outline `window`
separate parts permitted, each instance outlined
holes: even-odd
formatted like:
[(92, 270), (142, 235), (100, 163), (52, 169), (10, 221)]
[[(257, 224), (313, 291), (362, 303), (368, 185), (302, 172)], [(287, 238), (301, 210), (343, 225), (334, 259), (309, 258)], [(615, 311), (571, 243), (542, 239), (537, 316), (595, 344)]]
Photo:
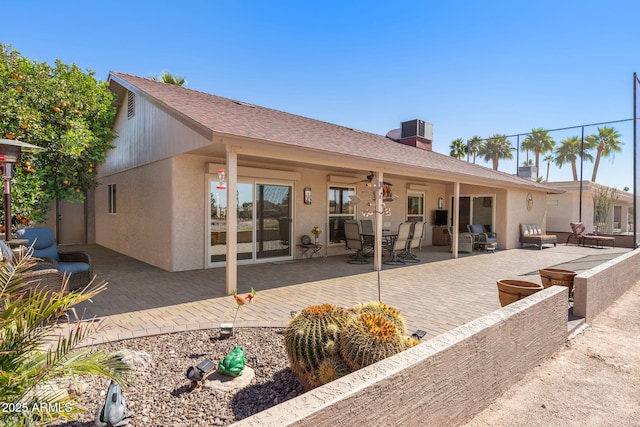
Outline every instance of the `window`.
[(330, 187), (329, 192), (328, 214), (329, 218), (329, 235), (330, 243), (339, 243), (345, 241), (344, 226), (344, 220), (355, 220), (355, 206), (350, 204), (350, 200), (349, 196), (355, 195), (355, 189), (352, 187)]
[(108, 213), (113, 214), (117, 213), (116, 212), (116, 184), (109, 184), (108, 187)]
[(409, 192), (407, 198), (407, 222), (413, 222), (424, 221), (424, 193)]

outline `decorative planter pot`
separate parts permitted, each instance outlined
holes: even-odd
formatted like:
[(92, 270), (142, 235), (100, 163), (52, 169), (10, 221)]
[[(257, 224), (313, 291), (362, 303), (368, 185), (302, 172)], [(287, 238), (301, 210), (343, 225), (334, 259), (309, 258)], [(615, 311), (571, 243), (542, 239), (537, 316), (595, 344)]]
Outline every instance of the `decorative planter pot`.
[(550, 268), (544, 268), (539, 270), (539, 272), (543, 286), (546, 288), (555, 285), (568, 287), (569, 300), (572, 296), (574, 284), (574, 278), (577, 274), (577, 272), (569, 270), (558, 269)]
[(497, 281), (497, 285), (499, 294), (499, 299), (502, 307), (526, 297), (544, 289), (543, 285), (537, 283), (518, 280), (502, 279)]

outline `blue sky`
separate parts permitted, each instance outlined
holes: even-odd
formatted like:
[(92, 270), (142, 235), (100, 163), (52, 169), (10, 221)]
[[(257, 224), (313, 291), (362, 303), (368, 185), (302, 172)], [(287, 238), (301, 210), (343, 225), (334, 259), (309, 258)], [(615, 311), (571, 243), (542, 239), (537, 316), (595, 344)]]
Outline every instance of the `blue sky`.
[[(551, 129), (632, 118), (633, 112), (632, 72), (640, 70), (637, 43), (640, 39), (640, 1), (467, 1), (447, 2), (425, 1), (325, 1), (321, 2), (283, 1), (185, 1), (168, 3), (141, 1), (80, 2), (68, 1), (48, 2), (24, 0), (3, 5), (3, 23), (0, 27), (0, 41), (10, 44), (28, 58), (52, 63), (56, 59), (95, 71), (98, 78), (106, 81), (110, 69), (145, 77), (165, 70), (186, 77), (186, 87), (383, 135), (407, 120), (418, 118), (434, 124), (434, 150), (448, 154), (452, 139), (528, 132), (535, 127)], [(602, 160), (596, 181), (620, 188), (632, 185), (632, 124), (614, 124), (621, 134), (625, 152), (616, 154), (615, 162)], [(571, 180), (570, 167), (560, 170), (552, 164), (549, 180)], [(500, 170), (515, 174), (516, 166), (515, 160), (501, 162)], [(579, 130), (551, 134), (557, 140), (580, 134)], [(591, 177), (592, 164), (585, 164), (584, 177)], [(594, 127), (585, 129), (585, 135), (597, 131)]]

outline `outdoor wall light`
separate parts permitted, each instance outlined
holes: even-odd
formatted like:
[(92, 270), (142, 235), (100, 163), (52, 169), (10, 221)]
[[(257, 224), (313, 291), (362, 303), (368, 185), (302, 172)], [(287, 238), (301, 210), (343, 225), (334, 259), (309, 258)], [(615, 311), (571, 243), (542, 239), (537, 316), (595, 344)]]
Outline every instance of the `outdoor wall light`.
[(219, 169), (218, 172), (219, 183), (216, 187), (217, 189), (226, 190), (227, 188), (225, 181), (225, 169)]
[(426, 336), (426, 331), (425, 331), (418, 329), (410, 336), (415, 339), (420, 340), (425, 336)]
[(213, 368), (214, 364), (211, 360), (207, 359), (203, 359), (196, 367), (190, 366), (186, 372), (186, 376), (192, 383), (192, 387), (195, 387), (196, 384), (204, 378), (206, 373)]

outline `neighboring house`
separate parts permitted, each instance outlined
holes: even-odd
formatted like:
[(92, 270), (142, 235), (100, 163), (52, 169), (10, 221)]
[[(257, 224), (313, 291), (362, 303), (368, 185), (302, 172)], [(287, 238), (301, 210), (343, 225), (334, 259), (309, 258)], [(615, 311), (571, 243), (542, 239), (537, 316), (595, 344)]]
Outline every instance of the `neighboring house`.
[(597, 193), (609, 190), (610, 195), (611, 187), (589, 181), (582, 181), (582, 198), (580, 181), (566, 181), (564, 182), (553, 182), (549, 184), (565, 191), (564, 193), (548, 194), (547, 199), (547, 229), (556, 232), (571, 232), (570, 222), (580, 222), (584, 223), (588, 232), (598, 231), (610, 234), (624, 234), (633, 232), (633, 194), (616, 188), (617, 200), (612, 202), (612, 209), (606, 217), (601, 219), (600, 230), (596, 230), (596, 220), (594, 212), (594, 197)]
[[(111, 72), (108, 82), (110, 88), (117, 96), (117, 114), (113, 125), (118, 136), (99, 174), (99, 185), (95, 192), (95, 239), (98, 244), (170, 271), (176, 271), (223, 266), (229, 254), (242, 263), (286, 260), (298, 257), (296, 244), (317, 225), (325, 231), (320, 236), (323, 256), (346, 254), (342, 224), (345, 219), (361, 219), (366, 203), (367, 177), (373, 174), (392, 184), (395, 201), (390, 203), (391, 215), (383, 217), (384, 226), (395, 229), (403, 221), (424, 219), (427, 223), (423, 246), (431, 244), (435, 210), (447, 210), (448, 224), (452, 223), (452, 202), (460, 197), (460, 230), (470, 222), (482, 222), (498, 233), (500, 249), (518, 247), (519, 222), (545, 224), (547, 192), (556, 193), (557, 189), (431, 151), (432, 142), (419, 120), (405, 122), (398, 140), (126, 74)], [(349, 196), (356, 194), (364, 200), (355, 207), (349, 204)], [(227, 236), (226, 225), (237, 230), (236, 236)], [(225, 178), (219, 177), (218, 170), (225, 170)]]

